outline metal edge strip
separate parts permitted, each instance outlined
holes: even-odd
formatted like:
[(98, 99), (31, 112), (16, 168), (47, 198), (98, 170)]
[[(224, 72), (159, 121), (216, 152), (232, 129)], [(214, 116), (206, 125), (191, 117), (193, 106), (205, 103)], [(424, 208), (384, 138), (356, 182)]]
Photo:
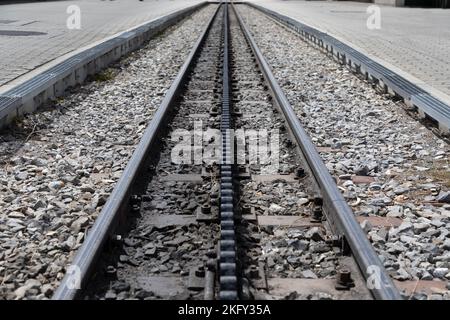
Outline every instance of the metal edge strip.
[[(433, 119), (441, 126), (444, 132), (450, 130), (450, 116), (439, 111), (433, 103), (427, 103), (423, 101), (416, 103), (417, 100), (412, 98), (416, 95), (427, 96), (440, 105), (445, 105), (448, 110), (450, 110), (450, 105), (431, 94), (419, 86), (404, 78), (388, 68), (373, 60), (364, 54), (328, 34), (321, 32), (294, 19), (254, 3), (246, 2), (245, 4), (256, 9), (269, 16), (281, 22), (298, 33), (305, 32), (307, 40), (316, 44), (322, 41), (322, 48), (324, 43), (330, 46), (336, 52), (340, 54), (345, 62), (347, 57), (351, 61), (360, 63), (359, 68), (363, 68), (387, 85), (398, 95), (402, 97), (405, 101), (410, 101), (413, 105)], [(312, 34), (314, 39), (309, 38)], [(412, 93), (416, 90), (416, 94)]]
[[(179, 10), (146, 23), (146, 24), (124, 32), (111, 39), (107, 40), (76, 54), (23, 82), (2, 93), (1, 96), (20, 98), (20, 104), (6, 104), (1, 106), (0, 129), (12, 121), (19, 114), (34, 112), (40, 104), (44, 103), (49, 99), (56, 96), (60, 96), (66, 88), (73, 84), (65, 83), (64, 79), (72, 74), (76, 80), (76, 70), (86, 69), (85, 75), (96, 73), (114, 61), (118, 60), (122, 56), (136, 49), (140, 46), (130, 45), (132, 41), (139, 41), (145, 38), (142, 42), (147, 40), (156, 32), (164, 29), (196, 10), (206, 5), (209, 2), (205, 1), (198, 4), (185, 8)], [(113, 52), (117, 48), (121, 49), (123, 45), (125, 50), (120, 50), (120, 54)], [(81, 81), (75, 81), (75, 83), (82, 83), (85, 78), (84, 76)], [(99, 61), (104, 55), (105, 57), (104, 61)], [(59, 89), (54, 89), (57, 84)]]

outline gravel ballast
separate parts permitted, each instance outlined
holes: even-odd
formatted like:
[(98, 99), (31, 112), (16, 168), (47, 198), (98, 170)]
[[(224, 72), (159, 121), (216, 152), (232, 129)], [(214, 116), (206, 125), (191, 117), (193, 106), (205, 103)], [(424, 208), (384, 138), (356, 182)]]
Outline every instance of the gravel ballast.
[[(311, 200), (318, 187), (308, 172), (297, 176), (297, 169), (308, 167), (298, 155), (295, 145), (288, 134), (284, 120), (277, 110), (261, 79), (261, 72), (254, 64), (251, 50), (247, 43), (234, 14), (230, 14), (232, 58), (232, 78), (237, 89), (233, 91), (234, 107), (243, 115), (235, 118), (234, 127), (247, 131), (264, 129), (269, 131), (276, 130), (279, 136), (279, 154), (277, 162), (253, 163), (248, 166), (252, 179), (239, 179), (238, 186), (240, 213), (247, 207), (247, 214), (253, 210), (258, 218), (271, 216), (274, 221), (284, 217), (294, 217), (298, 219), (311, 219)], [(257, 271), (262, 263), (264, 267), (264, 274), (268, 281), (281, 278), (297, 279), (301, 278), (316, 279), (331, 279), (336, 276), (336, 271), (340, 259), (325, 241), (332, 236), (322, 225), (300, 227), (273, 225), (264, 225), (242, 219), (237, 226), (239, 260), (243, 268), (244, 284), (248, 280), (250, 297), (257, 299), (286, 299), (294, 297), (298, 299), (312, 299), (321, 294), (317, 291), (314, 295), (300, 294), (291, 288), (282, 293), (273, 293), (269, 285), (269, 292), (260, 288), (262, 276), (252, 273), (252, 268)], [(262, 181), (254, 180), (275, 173), (281, 174), (277, 179)], [(328, 298), (339, 298), (329, 294)], [(287, 177), (295, 177), (291, 182)]]
[(124, 168), (142, 134), (192, 47), (215, 10), (216, 5), (210, 5), (155, 38), (142, 48), (95, 77), (94, 81), (75, 89), (73, 94), (43, 110), (19, 121), (10, 129), (0, 135), (0, 185), (1, 189), (0, 204), (0, 299), (42, 299), (50, 297), (64, 274), (64, 269), (72, 259), (76, 250), (83, 241), (86, 231), (93, 223)]
[[(214, 91), (220, 88), (221, 56), (221, 34), (223, 22), (223, 9), (220, 9), (207, 34), (203, 45), (198, 52), (198, 62), (193, 64), (185, 90), (181, 90), (178, 102), (173, 105), (172, 111), (173, 117), (165, 125), (169, 132), (160, 136), (160, 143), (152, 149), (152, 160), (147, 169), (139, 172), (143, 177), (136, 182), (146, 186), (146, 191), (142, 191), (139, 211), (127, 211), (127, 221), (121, 225), (124, 232), (120, 233), (123, 241), (105, 247), (88, 283), (79, 294), (84, 299), (108, 299), (159, 299), (172, 300), (184, 299), (195, 300), (204, 298), (204, 292), (190, 281), (190, 275), (192, 271), (203, 274), (209, 251), (215, 253), (215, 245), (220, 235), (218, 223), (214, 219), (203, 221), (197, 221), (197, 211), (208, 204), (210, 209), (206, 216), (212, 217), (217, 214), (216, 201), (212, 201), (212, 193), (218, 194), (219, 185), (217, 176), (218, 166), (210, 166), (209, 177), (200, 178), (202, 171), (208, 170), (204, 164), (187, 161), (179, 164), (172, 153), (179, 141), (173, 138), (181, 129), (193, 134), (194, 122), (201, 120), (203, 128), (210, 128), (218, 125), (218, 117), (197, 117), (206, 114), (220, 101)], [(152, 173), (145, 176), (148, 169)], [(192, 179), (196, 175), (201, 179)]]
[[(420, 123), (404, 110), (401, 102), (394, 102), (390, 97), (379, 94), (366, 82), (355, 76), (352, 72), (301, 40), (298, 36), (280, 26), (259, 12), (241, 4), (238, 9), (253, 33), (255, 40), (265, 56), (275, 75), (304, 126), (319, 150), (331, 174), (336, 177), (340, 188), (356, 215), (397, 217), (403, 221), (398, 227), (376, 227), (364, 222), (364, 228), (383, 262), (394, 279), (403, 280), (440, 280), (447, 282), (450, 278), (449, 266), (450, 192), (449, 147), (447, 142), (434, 135), (431, 130)], [(428, 296), (418, 293), (410, 298), (450, 299), (449, 291), (437, 291)]]

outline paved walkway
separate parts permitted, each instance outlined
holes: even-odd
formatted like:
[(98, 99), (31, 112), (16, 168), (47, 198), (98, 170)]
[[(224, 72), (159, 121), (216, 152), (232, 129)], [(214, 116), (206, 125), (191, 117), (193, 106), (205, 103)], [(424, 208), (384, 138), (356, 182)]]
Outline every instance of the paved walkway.
[(416, 78), (414, 82), (425, 87), (431, 87), (450, 96), (450, 10), (434, 9), (404, 8), (381, 6), (381, 30), (371, 30), (367, 28), (366, 22), (369, 15), (365, 11), (370, 4), (354, 2), (296, 1), (264, 0), (251, 0), (258, 4), (285, 15), (289, 16), (329, 34), (386, 64), (394, 66)]
[[(146, 0), (142, 1), (136, 0), (118, 0), (112, 1), (90, 0), (79, 0), (77, 1), (56, 1), (33, 3), (23, 3), (0, 5), (0, 86), (1, 86), (43, 64), (74, 50), (163, 15), (192, 5), (201, 2), (200, 0)], [(66, 12), (69, 5), (77, 5), (81, 10), (81, 30), (69, 30), (66, 26), (66, 20), (71, 15)], [(38, 32), (32, 35), (28, 32)]]

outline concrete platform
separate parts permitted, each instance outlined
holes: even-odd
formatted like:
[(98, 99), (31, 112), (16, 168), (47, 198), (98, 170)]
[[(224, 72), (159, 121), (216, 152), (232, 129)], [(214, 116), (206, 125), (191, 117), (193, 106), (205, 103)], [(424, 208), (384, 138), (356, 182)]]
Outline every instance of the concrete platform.
[[(125, 30), (97, 41), (92, 42), (80, 48), (46, 62), (25, 73), (0, 87), (0, 129), (4, 128), (16, 118), (28, 113), (34, 112), (37, 108), (50, 100), (64, 95), (67, 88), (83, 83), (88, 76), (99, 72), (113, 62), (132, 51), (136, 50), (145, 42), (206, 4), (206, 2), (196, 3), (188, 6), (149, 20)], [(23, 30), (4, 30), (3, 34), (20, 34)], [(42, 56), (35, 56), (33, 51), (28, 53), (32, 60), (42, 59)], [(21, 59), (16, 59), (11, 65), (20, 65)], [(97, 34), (95, 29), (85, 33)], [(26, 35), (18, 35), (27, 37), (31, 31), (26, 31)], [(3, 20), (4, 23), (12, 23), (11, 20)], [(48, 60), (54, 55), (46, 55)], [(33, 37), (41, 34), (32, 33)], [(121, 16), (117, 11), (117, 17)], [(42, 45), (46, 45), (45, 40)]]
[(368, 29), (366, 23), (369, 16), (366, 10), (371, 3), (362, 3), (346, 1), (333, 2), (325, 1), (292, 1), (270, 0), (253, 0), (249, 1), (288, 16), (328, 34), (358, 50), (444, 101), (450, 101), (450, 10), (437, 9), (403, 8), (387, 6), (380, 6), (381, 12), (381, 29)]
[[(6, 89), (14, 84), (13, 80), (29, 72), (46, 63), (82, 47), (93, 44), (118, 33), (159, 17), (193, 5), (202, 2), (198, 0), (117, 0), (113, 1), (105, 0), (77, 0), (73, 1), (54, 1), (8, 4), (0, 5), (0, 91)], [(66, 12), (70, 5), (77, 5), (81, 11), (81, 29), (67, 29), (67, 20), (71, 14)]]

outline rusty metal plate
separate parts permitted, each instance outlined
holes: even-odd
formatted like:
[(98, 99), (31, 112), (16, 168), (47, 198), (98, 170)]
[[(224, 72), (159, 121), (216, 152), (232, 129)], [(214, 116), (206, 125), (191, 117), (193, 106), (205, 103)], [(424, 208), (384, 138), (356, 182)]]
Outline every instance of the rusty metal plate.
[[(311, 222), (310, 217), (290, 216), (263, 216), (261, 215), (256, 217), (259, 225), (271, 225), (275, 226), (296, 227), (306, 227), (319, 226), (322, 224), (320, 223)], [(357, 216), (356, 218), (359, 223), (361, 223), (366, 220), (370, 222), (372, 226), (381, 227), (398, 227), (402, 223), (401, 219), (393, 217), (365, 216)]]
[(316, 148), (318, 152), (326, 153), (339, 152), (344, 151), (341, 149), (336, 149), (329, 147), (316, 147)]
[(148, 216), (149, 224), (154, 226), (158, 228), (164, 228), (170, 226), (187, 225), (192, 224), (196, 224), (196, 217), (193, 215), (167, 215), (162, 214), (158, 215), (152, 215)]
[(195, 104), (199, 104), (210, 105), (216, 103), (215, 99), (214, 101), (208, 100), (186, 100), (182, 102), (185, 104), (189, 104), (190, 105)]
[(162, 176), (159, 181), (168, 181), (183, 182), (202, 183), (203, 179), (201, 175), (199, 174), (170, 174), (166, 176)]
[(185, 280), (178, 276), (174, 277), (168, 276), (148, 276), (144, 277), (137, 277), (136, 280), (135, 286), (149, 292), (157, 292), (161, 296), (173, 296), (179, 294), (181, 294), (186, 291), (186, 287)]
[(446, 288), (447, 282), (442, 281), (426, 280), (416, 280), (402, 281), (394, 280), (395, 285), (401, 290), (405, 290), (407, 295), (411, 295), (417, 292), (423, 292), (428, 294), (437, 293), (444, 293), (448, 291)]
[(188, 116), (195, 119), (204, 118), (209, 119), (211, 117), (210, 114), (204, 113), (200, 113), (202, 114), (191, 114)]
[(371, 183), (375, 181), (375, 178), (370, 176), (352, 176), (352, 182), (355, 184), (367, 184)]
[(360, 283), (356, 283), (355, 287), (348, 290), (343, 291), (335, 289), (336, 279), (316, 279), (294, 278), (268, 278), (269, 293), (272, 295), (283, 297), (287, 296), (293, 292), (296, 292), (304, 296), (320, 292), (330, 294), (334, 299), (343, 300), (371, 300), (373, 299), (367, 290), (360, 290)]
[(257, 220), (259, 225), (268, 226), (274, 226), (297, 227), (304, 227), (321, 226), (321, 223), (311, 222), (310, 218), (297, 216), (271, 216), (269, 215), (265, 216), (257, 216)]
[(398, 218), (392, 217), (369, 216), (368, 216), (357, 216), (356, 218), (358, 222), (362, 223), (362, 222), (366, 220), (367, 221), (374, 226), (381, 227), (398, 227), (403, 221), (404, 220)]
[(275, 175), (252, 175), (251, 177), (253, 181), (260, 182), (270, 182), (279, 181), (290, 182), (294, 183), (299, 181), (294, 177), (296, 176), (292, 174), (284, 175), (277, 174)]

